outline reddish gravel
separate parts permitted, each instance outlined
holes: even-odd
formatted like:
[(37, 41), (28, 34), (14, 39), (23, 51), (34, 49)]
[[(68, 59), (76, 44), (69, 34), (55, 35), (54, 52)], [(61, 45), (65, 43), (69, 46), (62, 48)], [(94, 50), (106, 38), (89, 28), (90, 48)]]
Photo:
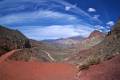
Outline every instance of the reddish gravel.
[(112, 59), (108, 61), (106, 61), (100, 64), (92, 66), (87, 70), (84, 70), (79, 73), (80, 77), (79, 75), (80, 80), (120, 80), (120, 55), (117, 56)]
[(47, 63), (31, 62), (26, 62), (10, 61), (8, 62), (4, 62), (0, 63), (0, 80), (75, 80), (76, 69), (75, 66), (69, 65), (71, 64), (55, 63)]

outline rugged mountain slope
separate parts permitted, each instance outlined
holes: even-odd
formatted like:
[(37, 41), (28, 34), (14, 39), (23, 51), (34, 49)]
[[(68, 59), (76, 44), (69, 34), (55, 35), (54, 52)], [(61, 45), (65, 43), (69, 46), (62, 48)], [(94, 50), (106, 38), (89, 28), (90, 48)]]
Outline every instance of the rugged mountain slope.
[(93, 47), (86, 50), (83, 50), (78, 53), (75, 55), (74, 55), (68, 59), (70, 62), (74, 63), (78, 64), (77, 63), (81, 65), (79, 66), (83, 65), (87, 66), (92, 64), (96, 64), (105, 60), (111, 59), (112, 57), (120, 53), (120, 21), (118, 21), (116, 25), (114, 25), (112, 30), (106, 35), (104, 40), (98, 44), (94, 46)]
[(119, 55), (115, 57), (110, 60), (103, 62), (101, 64), (90, 66), (89, 69), (80, 71), (78, 74), (79, 76), (79, 80), (120, 80), (120, 55)]
[(88, 49), (92, 47), (93, 46), (97, 45), (98, 44), (103, 40), (104, 40), (105, 36), (105, 34), (99, 31), (96, 30), (92, 32), (89, 36), (89, 37), (81, 41), (78, 47), (82, 50)]
[[(99, 44), (90, 49), (87, 50), (82, 53), (77, 54), (77, 56), (76, 56), (78, 61), (80, 62), (79, 67), (80, 72), (78, 73), (79, 79), (80, 80), (120, 80), (120, 67), (119, 69), (120, 65), (120, 21), (118, 21), (113, 27), (113, 29), (108, 33), (103, 41)], [(81, 54), (89, 54), (86, 56), (84, 55), (84, 59), (82, 61), (81, 58), (80, 59), (81, 55)]]
[(78, 44), (77, 45), (76, 50), (77, 48), (77, 53), (72, 55), (64, 60), (71, 63), (76, 63), (74, 64), (79, 63), (83, 60), (90, 55), (91, 55), (90, 50), (91, 52), (91, 48), (100, 43), (104, 40), (105, 36), (105, 34), (99, 31), (96, 30), (92, 32), (89, 36), (89, 37), (83, 40)]
[(94, 30), (89, 36), (88, 38), (94, 37), (98, 37), (101, 38), (105, 36), (105, 34), (104, 33), (97, 30)]
[(114, 25), (112, 30), (108, 33), (103, 41), (97, 45), (89, 49), (84, 51), (85, 52), (79, 52), (79, 54), (77, 54), (73, 57), (72, 58), (73, 60), (80, 63), (80, 66), (86, 67), (90, 65), (97, 64), (103, 61), (110, 59), (115, 56), (115, 55), (120, 54), (120, 21), (119, 21), (115, 24), (117, 25)]
[(20, 31), (16, 30), (9, 29), (2, 26), (0, 26), (0, 55), (4, 54), (4, 53), (13, 49), (27, 48), (30, 48), (31, 46), (29, 42), (29, 38), (28, 40), (27, 37), (24, 36)]
[(91, 49), (92, 52), (90, 53), (95, 54), (97, 55), (97, 54), (102, 56), (103, 59), (101, 60), (107, 59), (115, 55), (120, 53), (120, 21), (118, 21), (113, 27), (113, 28), (107, 35), (103, 41), (99, 44)]

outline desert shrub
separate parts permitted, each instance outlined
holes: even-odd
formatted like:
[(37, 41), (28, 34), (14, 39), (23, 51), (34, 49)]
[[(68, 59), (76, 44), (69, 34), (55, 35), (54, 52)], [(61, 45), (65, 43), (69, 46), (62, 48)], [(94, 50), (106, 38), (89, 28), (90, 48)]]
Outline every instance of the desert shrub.
[(6, 47), (8, 46), (5, 46), (1, 47), (1, 48), (6, 51), (10, 51), (10, 48)]
[(91, 56), (90, 56), (86, 59), (79, 65), (79, 69), (81, 70), (84, 69), (88, 69), (90, 65), (95, 65), (100, 63), (100, 58), (94, 55), (93, 55)]
[(90, 66), (91, 65), (99, 64), (100, 60), (99, 57), (94, 56), (90, 56), (91, 57), (88, 57), (87, 62)]
[(81, 64), (83, 65), (79, 65), (79, 71), (84, 69), (88, 69), (89, 67), (89, 65), (87, 64)]

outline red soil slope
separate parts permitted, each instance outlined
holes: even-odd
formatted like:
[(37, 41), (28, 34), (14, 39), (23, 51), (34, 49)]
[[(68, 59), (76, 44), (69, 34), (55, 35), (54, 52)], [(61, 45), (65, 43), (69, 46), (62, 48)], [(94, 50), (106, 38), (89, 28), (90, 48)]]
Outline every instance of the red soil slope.
[(106, 61), (100, 64), (92, 66), (87, 70), (80, 71), (79, 75), (81, 76), (79, 76), (80, 80), (120, 80), (120, 55), (118, 56), (117, 56), (112, 59), (108, 61)]
[(75, 80), (75, 78), (76, 70), (74, 66), (68, 64), (56, 63), (47, 63), (31, 62), (26, 62), (10, 61), (8, 62), (4, 62), (0, 63), (0, 80)]

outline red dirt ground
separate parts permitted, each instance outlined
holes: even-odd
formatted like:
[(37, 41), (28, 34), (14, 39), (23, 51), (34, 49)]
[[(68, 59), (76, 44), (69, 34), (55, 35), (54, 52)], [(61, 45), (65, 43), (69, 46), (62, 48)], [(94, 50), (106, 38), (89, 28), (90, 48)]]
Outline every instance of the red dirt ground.
[(97, 65), (91, 66), (88, 70), (84, 70), (79, 73), (80, 77), (79, 75), (80, 80), (120, 80), (120, 55), (117, 56), (113, 58), (114, 59), (109, 60)]
[(13, 54), (16, 50), (13, 50), (0, 57), (0, 80), (75, 80), (76, 72), (77, 70), (75, 66), (69, 64), (59, 63), (45, 63), (34, 61), (29, 62), (17, 61), (5, 61), (9, 56)]
[(26, 62), (10, 61), (8, 62), (2, 62), (0, 65), (0, 80), (75, 80), (75, 78), (76, 70), (74, 66), (68, 64), (56, 63), (47, 63), (31, 62)]

